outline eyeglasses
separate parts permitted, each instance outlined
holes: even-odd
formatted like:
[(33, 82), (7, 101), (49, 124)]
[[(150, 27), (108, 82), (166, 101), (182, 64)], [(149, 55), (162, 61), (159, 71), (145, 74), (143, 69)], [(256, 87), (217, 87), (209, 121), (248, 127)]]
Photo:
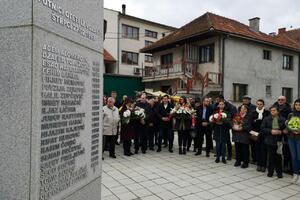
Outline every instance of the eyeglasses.
[(278, 99), (278, 101), (284, 101), (284, 99)]

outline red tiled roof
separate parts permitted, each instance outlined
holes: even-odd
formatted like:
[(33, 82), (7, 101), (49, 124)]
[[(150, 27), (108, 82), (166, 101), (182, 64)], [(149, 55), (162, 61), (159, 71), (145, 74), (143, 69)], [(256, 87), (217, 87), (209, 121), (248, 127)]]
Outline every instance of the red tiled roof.
[(104, 61), (108, 63), (115, 63), (116, 61), (112, 55), (105, 49), (104, 50)]
[(152, 51), (159, 48), (182, 41), (186, 39), (201, 35), (210, 32), (221, 32), (233, 35), (233, 36), (242, 37), (246, 39), (252, 40), (286, 48), (291, 49), (296, 51), (300, 51), (300, 44), (298, 44), (294, 41), (287, 38), (284, 34), (280, 34), (276, 36), (271, 36), (262, 32), (257, 32), (250, 29), (250, 27), (235, 20), (227, 18), (208, 12), (203, 15), (199, 17), (175, 31), (169, 35), (146, 47), (140, 50), (144, 52)]
[(285, 33), (287, 36), (296, 42), (300, 45), (300, 28), (296, 29), (295, 29), (287, 31)]

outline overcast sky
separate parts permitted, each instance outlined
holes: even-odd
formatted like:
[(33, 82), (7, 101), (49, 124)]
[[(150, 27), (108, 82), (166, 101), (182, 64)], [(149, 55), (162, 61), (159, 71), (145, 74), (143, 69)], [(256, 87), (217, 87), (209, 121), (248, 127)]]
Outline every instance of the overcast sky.
[(216, 14), (237, 20), (248, 25), (248, 19), (255, 17), (261, 17), (261, 31), (268, 33), (272, 32), (276, 32), (278, 28), (285, 27), (288, 29), (295, 28), (300, 28), (300, 0), (104, 0), (104, 7), (116, 10), (121, 11), (121, 5), (126, 3), (127, 9), (127, 14), (176, 27), (180, 27), (192, 20), (208, 11)]

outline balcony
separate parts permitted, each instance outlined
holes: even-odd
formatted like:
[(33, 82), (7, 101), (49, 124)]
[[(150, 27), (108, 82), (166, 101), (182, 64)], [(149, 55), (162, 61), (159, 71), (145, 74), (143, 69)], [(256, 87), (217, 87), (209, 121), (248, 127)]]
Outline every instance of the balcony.
[(222, 91), (222, 75), (221, 73), (213, 72), (207, 72), (203, 77), (203, 96), (208, 95), (208, 94), (213, 92), (218, 93)]
[(181, 62), (177, 62), (169, 65), (162, 65), (151, 67), (145, 69), (143, 75), (143, 82), (147, 82), (165, 80), (177, 79), (183, 77), (192, 78), (195, 73), (197, 64), (185, 62), (186, 63)]

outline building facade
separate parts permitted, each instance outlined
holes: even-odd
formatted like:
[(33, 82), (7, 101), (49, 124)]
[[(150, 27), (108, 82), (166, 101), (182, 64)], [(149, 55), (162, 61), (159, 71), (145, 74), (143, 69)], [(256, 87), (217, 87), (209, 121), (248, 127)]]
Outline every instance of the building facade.
[(279, 95), (286, 95), (289, 102), (298, 97), (299, 63), (299, 58), (300, 46), (295, 42), (286, 37), (284, 29), (280, 29), (278, 34), (269, 35), (259, 31), (259, 18), (250, 19), (248, 26), (237, 21), (210, 13), (206, 13), (190, 23), (184, 26), (177, 31), (150, 46), (144, 48), (140, 51), (147, 53), (153, 53), (154, 67), (145, 72), (143, 79), (147, 88), (151, 88), (154, 90), (162, 90), (174, 94), (184, 94), (194, 96), (209, 96), (213, 97), (221, 93), (229, 100), (234, 103), (239, 103), (244, 95), (250, 95), (255, 100), (262, 98), (266, 100), (267, 106), (276, 100)]
[(140, 53), (140, 49), (155, 42), (174, 31), (176, 28), (139, 18), (126, 14), (126, 7), (124, 4), (122, 7), (122, 12), (117, 11), (109, 9), (104, 8), (104, 18), (107, 23), (107, 30), (105, 39), (104, 43), (104, 47), (108, 53), (110, 53), (116, 61), (115, 63), (106, 63), (106, 73), (141, 77), (144, 69), (148, 68), (153, 66), (153, 61), (152, 54)]

